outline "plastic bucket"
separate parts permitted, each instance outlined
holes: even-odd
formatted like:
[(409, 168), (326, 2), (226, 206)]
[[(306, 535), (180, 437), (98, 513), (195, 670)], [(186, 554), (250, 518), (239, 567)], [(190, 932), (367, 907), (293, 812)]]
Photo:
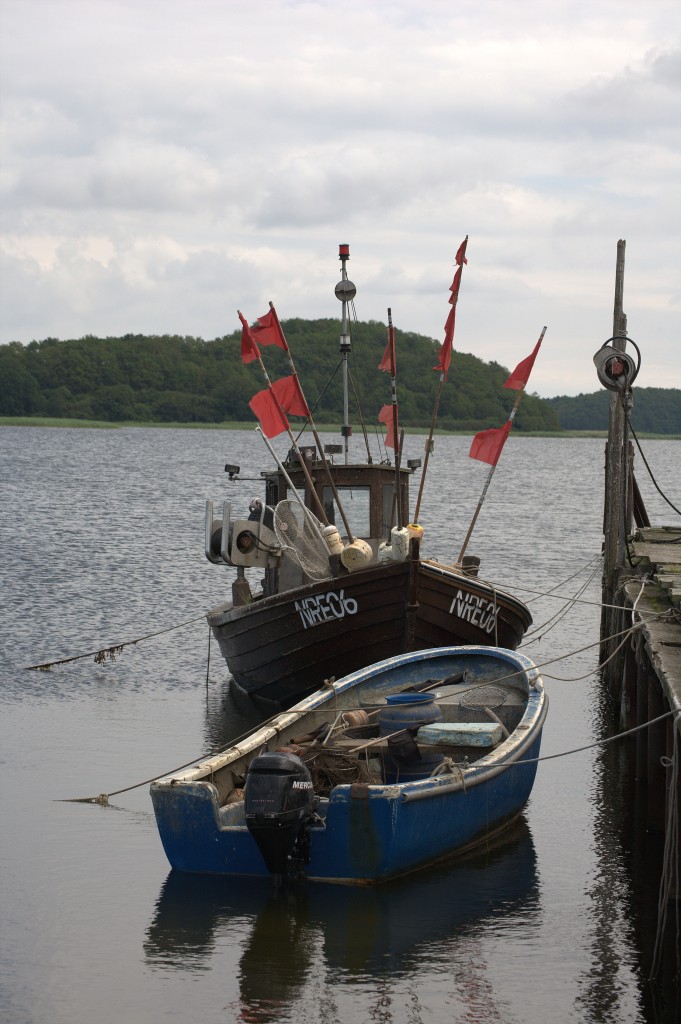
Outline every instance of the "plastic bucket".
[[(442, 713), (435, 701), (435, 695), (428, 693), (400, 693), (385, 697), (387, 706), (379, 711), (379, 734), (384, 736), (406, 729), (413, 733), (421, 726), (442, 720)], [(403, 761), (388, 754), (384, 756), (385, 777), (386, 783), (412, 781), (429, 777), (436, 766), (441, 763), (444, 756), (440, 753), (425, 753), (421, 752), (421, 756), (415, 760)]]

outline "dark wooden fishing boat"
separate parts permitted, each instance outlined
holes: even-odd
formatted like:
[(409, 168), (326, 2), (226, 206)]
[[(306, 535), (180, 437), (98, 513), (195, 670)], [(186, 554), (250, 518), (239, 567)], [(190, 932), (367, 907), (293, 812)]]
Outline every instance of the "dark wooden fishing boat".
[[(348, 463), (347, 396), (342, 434), (345, 441), (345, 461), (333, 462), (344, 446), (296, 445), (274, 471), (264, 474), (265, 502), (252, 502), (248, 519), (232, 519), (231, 505), (225, 502), (222, 518), (215, 520), (211, 501), (206, 509), (206, 556), (216, 564), (237, 566), (237, 578), (232, 587), (232, 600), (211, 609), (206, 616), (237, 688), (254, 698), (286, 708), (317, 689), (327, 678), (340, 676), (401, 653), (447, 645), (484, 644), (515, 650), (533, 619), (524, 603), (477, 576), (477, 559), (462, 559), (462, 564), (446, 565), (421, 557), (421, 528), (409, 525), (409, 480), (421, 460), (411, 460), (407, 466), (372, 463)], [(333, 554), (325, 547), (313, 513), (323, 508), (327, 523), (338, 524), (344, 552)], [(347, 279), (342, 246), (343, 278), (335, 292), (343, 303), (341, 355), (347, 357), (349, 341), (346, 306), (355, 289)], [(290, 514), (294, 494), (305, 509), (298, 523), (281, 522), (281, 509)], [(248, 568), (264, 570), (261, 588), (254, 592), (245, 572)], [(239, 467), (227, 465), (231, 479), (238, 479)]]

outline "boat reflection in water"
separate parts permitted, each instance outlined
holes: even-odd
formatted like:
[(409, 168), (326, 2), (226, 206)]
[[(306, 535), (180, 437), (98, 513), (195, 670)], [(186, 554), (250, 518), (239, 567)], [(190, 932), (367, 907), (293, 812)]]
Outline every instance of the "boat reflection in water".
[[(261, 1022), (278, 1020), (301, 996), (308, 981), (325, 971), (349, 981), (362, 980), (380, 984), (381, 979), (428, 972), (436, 959), (450, 959), (465, 1001), (474, 989), (479, 1008), (494, 997), (485, 979), (486, 964), (475, 940), (481, 927), (497, 929), (509, 918), (522, 912), (524, 922), (540, 910), (535, 848), (524, 816), (516, 825), (483, 850), (469, 856), (378, 887), (302, 886), (279, 891), (266, 879), (195, 875), (172, 871), (164, 883), (143, 945), (148, 965), (164, 970), (211, 971), (223, 954), (237, 946), (242, 949), (238, 971), (240, 1007), (231, 1007), (238, 1019)], [(492, 1002), (488, 1009), (495, 1020)]]

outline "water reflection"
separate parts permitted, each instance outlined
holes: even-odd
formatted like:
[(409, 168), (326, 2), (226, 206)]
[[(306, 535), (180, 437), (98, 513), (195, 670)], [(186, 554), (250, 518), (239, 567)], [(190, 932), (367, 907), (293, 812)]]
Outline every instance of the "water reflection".
[(210, 971), (221, 951), (238, 942), (242, 950), (238, 970), (240, 1020), (265, 1022), (278, 1019), (300, 998), (311, 972), (325, 971), (337, 981), (378, 983), (381, 979), (414, 978), (416, 973), (431, 971), (438, 960), (451, 958), (454, 945), (457, 950), (456, 985), (464, 997), (485, 1006), (487, 1021), (496, 1018), (492, 994), (486, 983), (484, 957), (478, 955), (475, 937), (480, 928), (499, 929), (509, 918), (521, 913), (524, 925), (538, 917), (540, 908), (535, 848), (525, 818), (487, 850), (452, 864), (437, 867), (378, 888), (307, 885), (288, 893), (276, 893), (268, 882), (170, 873), (162, 888), (143, 946), (148, 965), (160, 970)]
[[(681, 979), (678, 972), (679, 963), (678, 930), (673, 927), (666, 929), (663, 946), (663, 969), (654, 981), (649, 982), (658, 923), (658, 892), (662, 868), (663, 836), (648, 827), (645, 817), (646, 780), (636, 780), (636, 743), (631, 738), (627, 741), (605, 744), (597, 749), (594, 768), (595, 784), (592, 798), (594, 845), (597, 861), (596, 872), (588, 890), (592, 919), (590, 968), (579, 977), (581, 992), (579, 1002), (589, 1020), (601, 1020), (604, 1014), (622, 1014), (627, 987), (623, 982), (624, 973), (629, 971), (637, 976), (640, 1007), (646, 1020), (659, 1024), (676, 1024), (681, 1018)], [(603, 688), (594, 707), (594, 731), (603, 740), (620, 731), (619, 706)]]
[[(272, 713), (259, 708), (248, 696), (231, 689), (231, 678), (226, 667), (217, 666), (213, 671), (211, 685), (205, 689), (205, 711), (204, 746), (207, 751), (215, 751), (226, 749), (237, 737), (250, 732)], [(216, 685), (214, 681), (219, 672), (223, 673), (220, 682)], [(213, 651), (219, 655), (217, 644), (213, 644)]]

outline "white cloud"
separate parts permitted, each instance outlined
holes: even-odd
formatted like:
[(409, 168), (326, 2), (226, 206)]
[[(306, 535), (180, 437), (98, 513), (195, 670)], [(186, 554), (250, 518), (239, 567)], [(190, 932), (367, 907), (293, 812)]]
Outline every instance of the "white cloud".
[(680, 9), (676, 3), (594, 0), (590, 3), (531, 0), (521, 6), (496, 0), (394, 0), (390, 2), (266, 0), (144, 0), (5, 0), (1, 88), (3, 261), (1, 341), (138, 331), (216, 336), (236, 328), (236, 306), (255, 317), (274, 299), (282, 316), (334, 316), (337, 242), (350, 241), (359, 317), (382, 320), (390, 304), (398, 326), (441, 338), (455, 248), (468, 232), (469, 256), (457, 320), (457, 346), (510, 366), (528, 353), (544, 323), (550, 328), (532, 382), (541, 394), (595, 390), (591, 355), (611, 331), (616, 241), (627, 238), (625, 301), (632, 336), (645, 338), (641, 383), (681, 386), (679, 359), (681, 240), (679, 220)]

